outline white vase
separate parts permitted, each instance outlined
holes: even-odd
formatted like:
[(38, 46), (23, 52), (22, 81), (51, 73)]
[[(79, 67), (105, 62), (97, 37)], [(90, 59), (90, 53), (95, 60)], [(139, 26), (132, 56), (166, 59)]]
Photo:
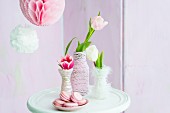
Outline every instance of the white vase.
[(73, 91), (79, 92), (80, 94), (84, 96), (85, 95), (89, 92), (89, 67), (86, 60), (86, 53), (84, 52), (75, 52), (74, 55), (74, 63), (73, 72), (71, 76), (71, 84), (72, 82)]
[(111, 70), (110, 67), (106, 66), (102, 66), (104, 67), (102, 69), (96, 68), (93, 69), (93, 75), (95, 79), (95, 84), (92, 90), (92, 97), (96, 98), (94, 99), (100, 99), (98, 100), (106, 99), (110, 93), (111, 85), (107, 82), (108, 74), (109, 74)]
[(66, 70), (60, 69), (58, 69), (59, 72), (62, 78), (61, 92), (62, 91), (64, 91), (70, 94), (71, 94), (72, 90), (71, 81), (70, 80), (73, 69)]

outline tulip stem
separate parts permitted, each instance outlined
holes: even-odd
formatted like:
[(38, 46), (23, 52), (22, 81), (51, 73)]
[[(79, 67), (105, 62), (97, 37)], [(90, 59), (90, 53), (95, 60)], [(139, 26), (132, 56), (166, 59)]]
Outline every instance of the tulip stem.
[(89, 31), (84, 42), (88, 42), (91, 37), (95, 31), (94, 29), (90, 28), (92, 30), (89, 30)]

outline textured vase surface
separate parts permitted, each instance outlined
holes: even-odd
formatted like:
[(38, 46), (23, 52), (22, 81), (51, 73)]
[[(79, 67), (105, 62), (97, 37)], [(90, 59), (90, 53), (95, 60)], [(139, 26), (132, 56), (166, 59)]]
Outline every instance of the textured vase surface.
[(71, 72), (72, 74), (73, 69), (66, 70), (60, 69), (58, 69), (60, 74), (62, 78), (61, 92), (62, 91), (64, 91), (71, 94), (72, 90), (71, 81), (70, 82), (71, 76)]
[(71, 77), (71, 80), (73, 91), (79, 92), (80, 94), (84, 96), (85, 95), (88, 93), (89, 89), (89, 67), (86, 60), (86, 53), (84, 52), (75, 52), (74, 55), (74, 64), (75, 62), (73, 70)]

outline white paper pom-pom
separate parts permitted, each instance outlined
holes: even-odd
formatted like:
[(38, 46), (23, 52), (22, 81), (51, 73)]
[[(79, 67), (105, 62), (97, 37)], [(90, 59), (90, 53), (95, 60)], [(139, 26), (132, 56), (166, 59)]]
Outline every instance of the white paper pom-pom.
[(10, 35), (10, 38), (11, 46), (16, 49), (17, 52), (24, 53), (32, 53), (36, 50), (38, 49), (39, 45), (39, 39), (38, 39), (36, 30), (35, 30), (28, 26), (24, 26), (24, 27), (20, 25), (18, 26), (14, 29), (12, 31)]

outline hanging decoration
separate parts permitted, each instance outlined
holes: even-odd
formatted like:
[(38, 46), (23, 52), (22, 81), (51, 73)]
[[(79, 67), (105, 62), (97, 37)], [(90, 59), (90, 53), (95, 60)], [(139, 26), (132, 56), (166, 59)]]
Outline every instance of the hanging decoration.
[(10, 35), (10, 42), (12, 47), (16, 49), (17, 52), (24, 53), (32, 53), (36, 50), (38, 49), (39, 45), (39, 39), (38, 39), (36, 30), (35, 30), (28, 26), (22, 26), (20, 25), (18, 26), (14, 29), (12, 31)]
[(37, 25), (38, 26), (45, 26), (53, 24), (59, 20), (62, 15), (64, 11), (65, 5), (65, 0), (20, 0), (20, 7), (22, 11), (22, 12), (27, 19), (33, 24)]

